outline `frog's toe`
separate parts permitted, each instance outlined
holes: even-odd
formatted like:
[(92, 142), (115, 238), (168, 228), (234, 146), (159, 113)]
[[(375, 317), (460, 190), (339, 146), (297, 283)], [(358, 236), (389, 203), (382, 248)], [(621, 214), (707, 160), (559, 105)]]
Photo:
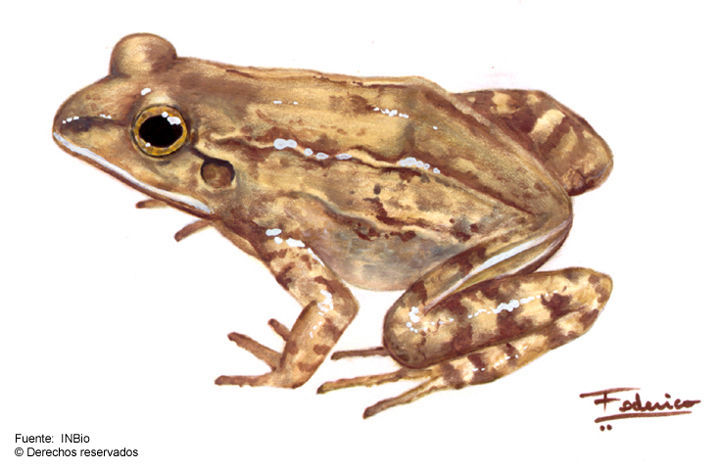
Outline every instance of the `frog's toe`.
[(284, 388), (296, 388), (302, 385), (306, 381), (286, 371), (274, 370), (265, 374), (254, 376), (231, 376), (223, 375), (218, 377), (215, 381), (215, 385), (259, 386), (266, 386)]
[[(249, 337), (240, 333), (232, 332), (227, 337), (236, 344), (267, 364), (272, 369), (268, 373), (255, 376), (238, 376), (222, 375), (215, 380), (215, 384), (220, 385), (255, 386), (266, 386), (286, 388), (296, 388), (303, 384), (309, 377), (290, 367), (280, 367), (282, 354), (261, 344)], [(286, 341), (291, 332), (281, 323), (274, 319), (269, 321), (271, 328)]]
[(436, 368), (424, 369), (412, 369), (403, 367), (394, 372), (381, 374), (342, 379), (325, 383), (318, 389), (318, 393), (323, 393), (344, 388), (356, 386), (370, 386), (402, 380), (427, 379), (415, 387), (397, 396), (380, 401), (364, 410), (363, 418), (367, 418), (387, 409), (396, 406), (409, 403), (435, 391), (450, 388), (450, 385), (440, 370)]
[(336, 351), (331, 357), (332, 360), (337, 360), (345, 358), (354, 357), (384, 356), (390, 355), (384, 346), (377, 346), (379, 347), (352, 350)]
[(281, 355), (280, 353), (261, 344), (249, 337), (245, 335), (234, 332), (228, 335), (229, 339), (234, 342), (240, 347), (246, 350), (264, 362), (274, 370), (276, 369), (279, 363)]
[(282, 323), (275, 319), (269, 319), (268, 324), (273, 330), (277, 334), (284, 340), (287, 341), (290, 336), (290, 330)]
[(215, 385), (230, 385), (245, 386), (243, 385), (254, 386), (263, 385), (263, 376), (229, 376), (223, 375), (218, 377), (215, 381)]
[(441, 376), (434, 376), (417, 386), (397, 396), (382, 400), (364, 410), (363, 418), (368, 418), (380, 412), (395, 406), (406, 404), (410, 403), (420, 398), (433, 392), (451, 388)]
[(417, 379), (431, 376), (431, 371), (426, 369), (419, 369), (401, 368), (394, 372), (350, 378), (340, 379), (333, 381), (326, 382), (319, 387), (317, 393), (323, 393), (349, 387), (360, 386), (370, 386), (402, 380)]

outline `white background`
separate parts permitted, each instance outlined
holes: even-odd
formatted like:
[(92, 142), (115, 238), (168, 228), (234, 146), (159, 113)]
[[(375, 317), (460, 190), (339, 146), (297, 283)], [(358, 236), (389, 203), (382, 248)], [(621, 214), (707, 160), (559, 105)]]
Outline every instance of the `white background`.
[[(433, 2), (226, 2), (13, 2), (2, 9), (2, 193), (0, 345), (3, 384), (0, 390), (0, 468), (281, 468), (285, 467), (346, 468), (614, 468), (641, 464), (658, 468), (711, 468), (716, 457), (718, 405), (716, 337), (718, 332), (717, 241), (719, 84), (717, 16), (708, 2), (637, 3)], [(241, 331), (278, 348), (281, 344), (265, 324), (272, 315), (290, 324), (300, 309), (262, 266), (209, 230), (176, 244), (171, 235), (193, 218), (171, 210), (137, 211), (133, 204), (144, 196), (61, 151), (49, 136), (54, 112), (69, 95), (106, 74), (111, 48), (123, 35), (145, 31), (165, 36), (180, 54), (242, 65), (296, 67), (358, 75), (421, 75), (454, 92), (497, 86), (544, 89), (588, 119), (614, 150), (615, 167), (604, 187), (575, 199), (575, 223), (569, 239), (547, 267), (587, 266), (612, 275), (616, 289), (590, 333), (496, 383), (435, 394), (363, 421), (363, 407), (407, 389), (410, 382), (317, 395), (313, 391), (326, 380), (394, 369), (389, 358), (326, 363), (306, 386), (294, 391), (213, 386), (217, 374), (263, 373), (264, 365), (225, 339), (229, 331)], [(593, 420), (602, 411), (577, 394), (616, 385), (641, 387), (644, 398), (661, 399), (664, 394), (703, 401), (690, 416), (616, 421), (612, 431), (601, 432)], [(89, 434), (93, 447), (138, 447), (142, 456), (131, 460), (72, 460), (13, 457), (14, 434), (73, 433)], [(356, 291), (362, 311), (341, 340), (338, 349), (379, 345), (383, 313), (398, 294)]]

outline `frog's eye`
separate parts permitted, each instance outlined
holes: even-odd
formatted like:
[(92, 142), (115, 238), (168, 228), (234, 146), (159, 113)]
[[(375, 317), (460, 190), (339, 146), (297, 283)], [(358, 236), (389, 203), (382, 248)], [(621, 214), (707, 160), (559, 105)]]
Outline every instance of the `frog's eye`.
[(151, 106), (140, 113), (135, 120), (133, 127), (133, 138), (140, 149), (145, 153), (151, 156), (158, 157), (169, 155), (181, 147), (185, 141), (188, 133), (184, 119), (177, 109), (167, 106)]

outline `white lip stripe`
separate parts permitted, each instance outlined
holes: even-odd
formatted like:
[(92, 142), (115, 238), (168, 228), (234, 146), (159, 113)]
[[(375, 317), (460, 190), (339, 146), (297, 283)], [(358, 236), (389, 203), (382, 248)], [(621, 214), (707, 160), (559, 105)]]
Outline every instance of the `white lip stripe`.
[(194, 208), (208, 215), (213, 213), (209, 207), (201, 202), (191, 197), (156, 188), (143, 182), (132, 176), (129, 172), (110, 163), (102, 157), (87, 149), (78, 146), (68, 141), (55, 131), (53, 134), (54, 138), (61, 144), (72, 152), (86, 157), (96, 162), (123, 180), (156, 195), (169, 199)]

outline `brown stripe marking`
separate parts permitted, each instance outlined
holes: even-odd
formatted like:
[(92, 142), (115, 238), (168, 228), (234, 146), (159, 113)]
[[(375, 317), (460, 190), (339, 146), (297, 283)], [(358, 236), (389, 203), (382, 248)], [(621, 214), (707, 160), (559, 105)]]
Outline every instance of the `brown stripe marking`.
[(555, 320), (573, 311), (571, 304), (572, 296), (568, 295), (561, 295), (553, 292), (549, 299), (546, 296), (542, 296), (541, 301), (543, 305), (550, 310), (551, 319)]
[(313, 351), (317, 354), (323, 356), (327, 355), (331, 349), (331, 347), (324, 345), (318, 345), (320, 344), (313, 346)]
[(441, 375), (446, 383), (450, 386), (457, 389), (461, 388), (466, 385), (466, 383), (461, 374), (455, 367), (448, 362), (444, 362), (439, 364)]

